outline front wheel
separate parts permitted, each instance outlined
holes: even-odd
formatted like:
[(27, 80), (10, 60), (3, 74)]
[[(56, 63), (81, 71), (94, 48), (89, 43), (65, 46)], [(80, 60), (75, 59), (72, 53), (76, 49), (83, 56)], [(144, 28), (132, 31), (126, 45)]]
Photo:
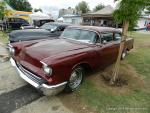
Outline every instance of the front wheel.
[(84, 71), (82, 67), (78, 66), (79, 67), (74, 68), (69, 79), (68, 83), (66, 87), (66, 91), (68, 92), (72, 92), (78, 89), (80, 86), (83, 80)]

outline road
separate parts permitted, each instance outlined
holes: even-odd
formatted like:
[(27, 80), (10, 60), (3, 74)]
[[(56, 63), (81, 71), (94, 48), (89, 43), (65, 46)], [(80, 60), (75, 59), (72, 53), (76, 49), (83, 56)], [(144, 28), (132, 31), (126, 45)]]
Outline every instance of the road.
[[(0, 62), (0, 113), (72, 113), (72, 111), (65, 107), (61, 101), (57, 96), (49, 97), (47, 97), (39, 93), (38, 91), (23, 80), (20, 78), (14, 67), (12, 67), (9, 61), (5, 61), (7, 62)], [(1, 46), (0, 47), (0, 52), (1, 54), (6, 53), (6, 49)]]

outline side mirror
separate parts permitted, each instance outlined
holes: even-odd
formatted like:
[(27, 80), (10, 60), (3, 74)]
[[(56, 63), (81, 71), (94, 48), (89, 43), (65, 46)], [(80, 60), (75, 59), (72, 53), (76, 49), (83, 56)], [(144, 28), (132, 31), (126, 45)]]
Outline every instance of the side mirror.
[(102, 47), (103, 45), (104, 44), (98, 43), (96, 43), (96, 45)]

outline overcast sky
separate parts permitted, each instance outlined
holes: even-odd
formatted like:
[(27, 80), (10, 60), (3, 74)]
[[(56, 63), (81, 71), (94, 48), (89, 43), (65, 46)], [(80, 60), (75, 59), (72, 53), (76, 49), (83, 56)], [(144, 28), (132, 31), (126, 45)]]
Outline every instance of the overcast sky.
[[(59, 9), (71, 7), (73, 8), (80, 2), (84, 0), (27, 0), (31, 3), (31, 4), (33, 8), (40, 8), (46, 13), (50, 13), (55, 16), (59, 14), (58, 13)], [(101, 3), (105, 5), (108, 5), (115, 6), (114, 1), (115, 0), (85, 0), (89, 5), (91, 10), (98, 4)]]

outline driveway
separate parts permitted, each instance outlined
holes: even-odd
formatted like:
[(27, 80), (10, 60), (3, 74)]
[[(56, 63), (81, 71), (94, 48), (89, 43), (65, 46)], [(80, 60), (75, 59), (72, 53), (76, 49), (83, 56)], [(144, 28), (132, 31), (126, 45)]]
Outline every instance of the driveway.
[[(15, 69), (11, 65), (9, 61), (5, 61), (4, 63), (2, 56), (1, 58), (0, 67), (0, 113), (41, 113), (71, 113), (73, 112), (64, 106), (59, 98), (55, 96), (51, 97), (48, 97), (44, 96), (38, 92), (37, 91), (37, 90), (28, 84), (23, 80), (21, 79)], [(7, 50), (3, 47), (5, 46), (0, 45), (0, 54), (1, 56), (6, 55), (7, 57), (8, 53)]]

